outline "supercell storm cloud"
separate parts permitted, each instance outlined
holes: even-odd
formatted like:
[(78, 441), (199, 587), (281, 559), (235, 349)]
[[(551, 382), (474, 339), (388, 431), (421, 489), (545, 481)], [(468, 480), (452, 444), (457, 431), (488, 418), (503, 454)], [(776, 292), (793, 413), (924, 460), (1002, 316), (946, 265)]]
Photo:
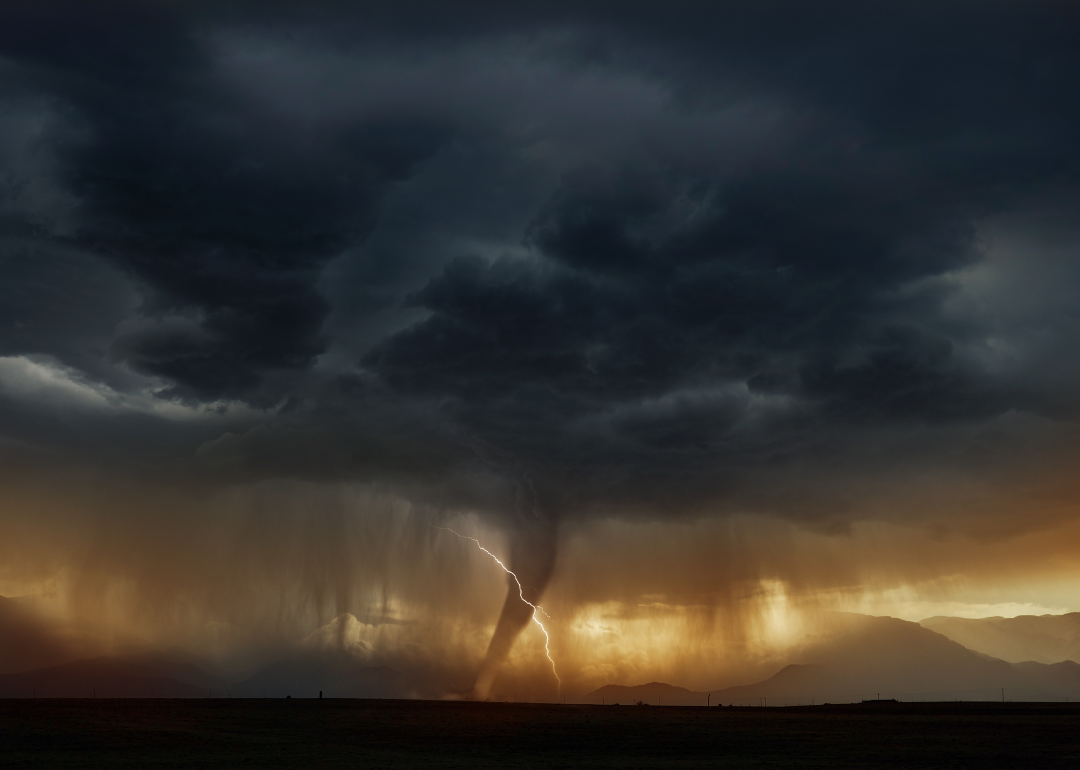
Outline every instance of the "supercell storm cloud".
[(359, 4), (14, 2), (1, 11), (0, 42), (0, 593), (52, 595), (54, 619), (98, 644), (181, 638), (192, 650), (234, 661), (325, 636), (455, 689), (471, 684), (492, 633), (496, 660), (543, 691), (546, 661), (511, 646), (529, 620), (512, 585), (497, 624), (504, 575), (439, 526), (452, 520), (506, 558), (533, 603), (551, 590), (552, 648), (572, 686), (671, 669), (630, 654), (632, 634), (647, 634), (675, 660), (700, 654), (657, 636), (665, 616), (734, 651), (765, 605), (865, 608), (878, 601), (987, 603), (1003, 574), (1012, 588), (995, 601), (1080, 609), (1058, 586), (1075, 571), (1080, 337), (1080, 62), (1077, 7), (1064, 3), (415, 3)]

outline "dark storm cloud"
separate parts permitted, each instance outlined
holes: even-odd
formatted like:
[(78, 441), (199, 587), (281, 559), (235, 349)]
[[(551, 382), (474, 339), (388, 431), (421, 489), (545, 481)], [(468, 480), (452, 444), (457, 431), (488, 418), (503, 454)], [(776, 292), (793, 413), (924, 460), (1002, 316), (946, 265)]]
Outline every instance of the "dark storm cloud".
[[(854, 179), (823, 179), (825, 168), (741, 179), (647, 178), (623, 173), (570, 175), (538, 214), (526, 236), (540, 254), (535, 260), (456, 260), (411, 299), (433, 315), (388, 339), (364, 360), (397, 390), (455, 400), (463, 420), (553, 473), (564, 489), (570, 477), (584, 473), (574, 494), (584, 494), (598, 482), (586, 469), (605, 475), (624, 465), (636, 468), (625, 483), (635, 488), (659, 485), (672, 495), (685, 480), (677, 478), (699, 462), (716, 464), (709, 475), (722, 487), (732, 484), (721, 469), (746, 465), (751, 442), (803, 431), (809, 417), (827, 431), (831, 425), (987, 418), (1014, 407), (1017, 399), (953, 356), (953, 344), (936, 315), (942, 288), (931, 285), (902, 294), (900, 289), (968, 265), (978, 257), (970, 225), (941, 214), (937, 200), (895, 199), (896, 189), (867, 190)], [(754, 398), (801, 403), (802, 417), (781, 414), (745, 434)], [(599, 447), (587, 424), (619, 411), (607, 421), (618, 446)], [(573, 448), (584, 440), (595, 453), (588, 457)]]
[(8, 26), (9, 48), (21, 61), (26, 78), (63, 103), (81, 134), (58, 150), (60, 180), (79, 205), (73, 242), (106, 258), (144, 286), (143, 325), (115, 341), (114, 352), (140, 372), (169, 378), (177, 395), (201, 398), (252, 396), (266, 371), (307, 367), (327, 345), (319, 330), (330, 308), (315, 287), (321, 268), (368, 232), (382, 187), (405, 177), (445, 139), (448, 127), (408, 115), (387, 115), (364, 123), (313, 127), (259, 110), (215, 78), (191, 20), (156, 7), (135, 4), (104, 11), (84, 6), (23, 7), (19, 24)]
[[(927, 458), (964, 457), (979, 428), (1016, 414), (1072, 419), (1074, 378), (1045, 379), (1050, 360), (1076, 351), (1067, 333), (1024, 361), (1008, 351), (1034, 326), (1061, 332), (1053, 307), (1040, 308), (1035, 288), (1014, 298), (1029, 313), (1022, 329), (990, 308), (974, 312), (972, 285), (1000, 272), (986, 224), (1009, 220), (1030, 243), (1042, 226), (1019, 214), (1052, 209), (1075, 244), (1080, 102), (1075, 95), (1077, 10), (1065, 4), (758, 4), (745, 6), (600, 4), (315, 6), (12, 5), (3, 28), (5, 98), (44, 125), (31, 143), (14, 127), (3, 135), (13, 179), (37, 179), (38, 187), (7, 185), (4, 275), (25, 288), (4, 308), (6, 355), (50, 355), (124, 392), (147, 385), (125, 371), (153, 377), (159, 398), (196, 405), (226, 399), (260, 408), (214, 438), (175, 450), (228, 473), (392, 477), (421, 496), (454, 504), (486, 499), (473, 485), (477, 472), (530, 480), (551, 510), (629, 506), (698, 511), (717, 505), (791, 512), (828, 510), (853, 479), (888, 476)], [(80, 273), (81, 296), (58, 315), (47, 290)], [(504, 467), (496, 468), (478, 447), (497, 447)], [(998, 437), (991, 453), (1005, 457), (1009, 441)], [(455, 463), (468, 470), (451, 484)]]

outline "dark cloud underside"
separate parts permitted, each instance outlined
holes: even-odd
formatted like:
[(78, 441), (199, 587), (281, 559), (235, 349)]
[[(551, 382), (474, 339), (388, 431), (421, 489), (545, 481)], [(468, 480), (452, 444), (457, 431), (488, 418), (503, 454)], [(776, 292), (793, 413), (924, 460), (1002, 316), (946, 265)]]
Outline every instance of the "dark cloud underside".
[[(1059, 324), (1062, 306), (1041, 306), (1037, 290), (1015, 293), (1025, 327), (972, 294), (1004, 268), (987, 233), (998, 222), (1020, 222), (1018, 241), (1038, 242), (1043, 211), (1072, 245), (1080, 179), (1077, 10), (1068, 4), (637, 4), (393, 5), (85, 5), (13, 3), (1, 23), (4, 128), (2, 353), (67, 366), (123, 397), (249, 410), (217, 435), (148, 419), (142, 430), (173, 436), (177, 458), (251, 476), (284, 474), (390, 479), (420, 497), (467, 505), (485, 497), (470, 486), (476, 472), (533, 482), (546, 507), (561, 512), (642, 504), (652, 512), (763, 507), (796, 515), (843, 508), (840, 489), (934, 459), (964, 474), (973, 451), (1007, 464), (1012, 430), (1071, 430), (1076, 382), (1068, 375), (1046, 380), (1046, 362), (1075, 351)], [(64, 443), (80, 425), (41, 430), (23, 420), (17, 440)], [(1037, 356), (1015, 355), (1032, 324), (1058, 333)]]

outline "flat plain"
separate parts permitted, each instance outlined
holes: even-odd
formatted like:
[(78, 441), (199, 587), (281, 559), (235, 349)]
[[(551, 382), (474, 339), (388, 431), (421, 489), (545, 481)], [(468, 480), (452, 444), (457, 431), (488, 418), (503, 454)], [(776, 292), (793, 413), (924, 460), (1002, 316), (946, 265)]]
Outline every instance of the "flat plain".
[(657, 768), (661, 767), (710, 768), (1080, 768), (1080, 708), (1077, 704), (997, 703), (905, 703), (776, 708), (610, 706), (382, 700), (0, 699), (0, 765), (4, 768), (397, 768)]

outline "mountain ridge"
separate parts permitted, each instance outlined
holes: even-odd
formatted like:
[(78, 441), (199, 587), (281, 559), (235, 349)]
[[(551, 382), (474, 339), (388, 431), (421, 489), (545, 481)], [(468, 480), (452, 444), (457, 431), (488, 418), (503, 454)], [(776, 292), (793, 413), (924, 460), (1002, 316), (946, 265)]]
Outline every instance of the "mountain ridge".
[(0, 697), (209, 697), (215, 689), (220, 690), (224, 685), (224, 681), (192, 664), (152, 654), (118, 656), (101, 656), (77, 660), (51, 666), (0, 676)]
[(1053, 663), (1069, 660), (1080, 661), (1080, 613), (1025, 615), (1007, 618), (1001, 616), (973, 619), (944, 616), (935, 616), (919, 621), (921, 625), (945, 636), (971, 649), (1014, 663), (1026, 661)]
[[(758, 705), (771, 698), (776, 705), (830, 702), (848, 702), (881, 698), (904, 700), (1056, 700), (1080, 698), (1080, 664), (1070, 661), (1047, 664), (1036, 662), (1010, 663), (970, 649), (919, 624), (893, 618), (837, 613), (831, 619), (833, 626), (791, 654), (793, 661), (770, 677), (754, 683), (699, 692), (680, 688), (679, 695), (672, 690), (669, 705), (739, 704)], [(660, 683), (634, 686), (606, 685), (580, 698), (581, 702), (605, 702), (617, 694), (632, 701), (655, 702)]]
[[(914, 623), (893, 618), (834, 612), (791, 652), (788, 663), (761, 681), (701, 692), (655, 680), (641, 685), (607, 684), (575, 700), (581, 703), (639, 703), (666, 705), (755, 704), (769, 700), (772, 705), (855, 701), (880, 697), (904, 700), (1080, 700), (1080, 665), (1070, 660), (1047, 663), (1036, 661), (1009, 662), (969, 648), (923, 624), (941, 619)], [(204, 669), (192, 655), (157, 653), (94, 657), (0, 675), (0, 697), (172, 697), (208, 697), (215, 693), (246, 697), (306, 697), (389, 698), (412, 697), (418, 690), (405, 675), (389, 667), (368, 665), (366, 660), (343, 651), (298, 650), (239, 681)], [(1067, 640), (1072, 618), (1057, 620), (1059, 637)]]

